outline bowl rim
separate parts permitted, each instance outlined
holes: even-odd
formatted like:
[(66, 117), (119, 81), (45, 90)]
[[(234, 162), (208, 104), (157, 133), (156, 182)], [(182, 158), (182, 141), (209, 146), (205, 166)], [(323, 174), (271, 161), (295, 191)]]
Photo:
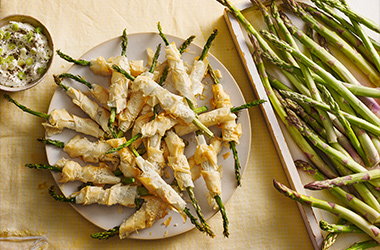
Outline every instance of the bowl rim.
[(18, 14), (13, 14), (4, 17), (0, 19), (0, 27), (2, 27), (7, 24), (11, 21), (16, 21), (30, 24), (34, 27), (41, 27), (42, 29), (42, 34), (47, 38), (48, 44), (52, 51), (52, 54), (50, 59), (47, 65), (47, 68), (45, 72), (37, 79), (29, 83), (28, 83), (24, 86), (15, 87), (11, 87), (0, 84), (0, 90), (6, 91), (9, 92), (16, 92), (26, 90), (35, 86), (43, 80), (46, 76), (52, 64), (54, 56), (54, 45), (53, 40), (48, 30), (44, 24), (34, 17), (28, 15)]

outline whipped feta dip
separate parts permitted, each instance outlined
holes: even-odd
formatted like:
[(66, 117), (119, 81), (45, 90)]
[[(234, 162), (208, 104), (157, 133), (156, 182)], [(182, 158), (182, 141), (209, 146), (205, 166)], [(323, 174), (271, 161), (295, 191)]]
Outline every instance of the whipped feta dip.
[(47, 69), (48, 63), (52, 56), (52, 49), (49, 47), (47, 38), (42, 33), (40, 27), (35, 27), (27, 23), (10, 21), (10, 22), (0, 28), (0, 84), (9, 87), (17, 87), (24, 86), (40, 78)]

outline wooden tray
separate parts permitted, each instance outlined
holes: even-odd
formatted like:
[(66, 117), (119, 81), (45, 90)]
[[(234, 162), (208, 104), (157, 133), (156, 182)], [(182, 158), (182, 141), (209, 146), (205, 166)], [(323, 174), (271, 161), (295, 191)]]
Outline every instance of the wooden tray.
[[(230, 31), (241, 59), (244, 65), (252, 86), (257, 97), (261, 99), (267, 100), (267, 102), (260, 106), (264, 116), (271, 135), (289, 182), (292, 188), (298, 192), (305, 193), (300, 176), (294, 164), (292, 156), (277, 118), (263, 86), (262, 84), (246, 40), (245, 30), (243, 30), (239, 23), (231, 13), (226, 10), (225, 13), (225, 19)], [(323, 238), (313, 208), (297, 203), (302, 216), (311, 241), (315, 249), (321, 249)], [(253, 6), (249, 1), (248, 1), (235, 6), (241, 10), (243, 10)]]

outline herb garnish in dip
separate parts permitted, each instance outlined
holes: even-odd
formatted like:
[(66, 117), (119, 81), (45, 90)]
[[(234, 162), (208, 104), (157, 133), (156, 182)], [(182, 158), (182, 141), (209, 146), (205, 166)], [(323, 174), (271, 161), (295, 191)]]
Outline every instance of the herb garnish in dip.
[(8, 24), (0, 28), (0, 84), (10, 87), (16, 87), (23, 86), (34, 81), (41, 77), (46, 70), (50, 59), (52, 56), (52, 51), (48, 44), (47, 38), (41, 33), (41, 27), (34, 27), (27, 23), (10, 21)]

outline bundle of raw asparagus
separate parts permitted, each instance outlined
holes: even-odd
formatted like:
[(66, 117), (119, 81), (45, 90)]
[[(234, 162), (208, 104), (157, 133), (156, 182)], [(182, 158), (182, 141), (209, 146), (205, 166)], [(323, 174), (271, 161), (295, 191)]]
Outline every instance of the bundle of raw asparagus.
[[(133, 215), (125, 219), (121, 225), (107, 231), (90, 235), (94, 238), (105, 239), (118, 234), (121, 239), (136, 231), (152, 226), (154, 222), (166, 215), (169, 209), (175, 210), (185, 218), (188, 217), (197, 229), (213, 237), (215, 236), (205, 219), (195, 196), (194, 181), (202, 175), (209, 192), (211, 206), (220, 209), (223, 220), (224, 236), (228, 237), (228, 220), (221, 196), (221, 169), (218, 163), (217, 156), (224, 144), (231, 148), (234, 157), (237, 184), (240, 185), (240, 165), (236, 146), (241, 135), (241, 125), (237, 123), (236, 113), (240, 110), (261, 104), (261, 100), (248, 103), (238, 107), (233, 107), (229, 95), (225, 92), (218, 76), (208, 63), (207, 58), (208, 51), (217, 34), (217, 29), (213, 32), (207, 41), (200, 56), (194, 62), (189, 71), (181, 57), (195, 36), (190, 37), (178, 49), (175, 43), (169, 43), (158, 24), (159, 33), (165, 43), (166, 61), (161, 63), (157, 60), (160, 54), (161, 43), (154, 52), (148, 49), (148, 68), (146, 69), (142, 60), (128, 60), (126, 54), (128, 41), (126, 31), (121, 37), (121, 55), (112, 57), (107, 60), (102, 57), (89, 61), (81, 59), (77, 60), (59, 51), (58, 55), (65, 60), (88, 68), (97, 75), (110, 76), (109, 88), (88, 82), (82, 76), (65, 73), (54, 77), (55, 83), (71, 98), (72, 102), (83, 110), (90, 118), (77, 117), (64, 109), (54, 110), (49, 114), (34, 111), (20, 104), (6, 94), (6, 98), (24, 111), (45, 119), (44, 125), (47, 136), (60, 133), (65, 128), (99, 139), (95, 142), (77, 134), (67, 142), (48, 139), (40, 139), (43, 143), (61, 148), (72, 158), (80, 158), (86, 162), (100, 165), (81, 166), (78, 162), (64, 158), (56, 162), (54, 166), (42, 164), (26, 164), (29, 168), (46, 169), (59, 173), (61, 183), (80, 181), (84, 184), (68, 197), (55, 193), (52, 187), (48, 192), (57, 200), (83, 205), (96, 204), (111, 206), (116, 204), (137, 209)], [(212, 85), (213, 98), (211, 103), (212, 111), (206, 112), (208, 107), (197, 107), (197, 100), (203, 96), (204, 80), (208, 71), (214, 81)], [(196, 139), (197, 147), (191, 161), (184, 154), (186, 145), (181, 136), (197, 131)], [(72, 79), (88, 86), (89, 94), (82, 92), (69, 84)], [(186, 192), (198, 217), (193, 216), (180, 192)], [(164, 180), (166, 175), (171, 173), (164, 170), (166, 166), (170, 167), (174, 178), (173, 183), (169, 184)], [(209, 128), (216, 125), (221, 128), (222, 138), (215, 137)], [(163, 85), (170, 85), (176, 92), (171, 92)], [(171, 82), (166, 82), (167, 75), (171, 76)], [(211, 138), (206, 140), (204, 134)]]
[[(334, 51), (339, 51), (375, 86), (380, 86), (380, 66), (379, 43), (366, 35), (365, 27), (380, 33), (380, 27), (370, 20), (352, 11), (344, 0), (312, 0), (314, 6), (292, 0), (272, 1), (269, 9), (259, 0), (252, 0), (253, 4), (258, 7), (262, 14), (268, 30), (257, 31), (236, 7), (228, 0), (217, 0), (222, 4), (236, 17), (248, 33), (253, 50), (252, 54), (260, 77), (272, 106), (290, 134), (310, 163), (297, 161), (296, 166), (313, 176), (317, 180), (304, 186), (306, 188), (316, 190), (327, 189), (340, 200), (340, 205), (299, 194), (274, 180), (275, 188), (288, 197), (302, 203), (329, 211), (341, 218), (338, 225), (326, 226), (326, 222), (321, 222), (321, 228), (330, 232), (324, 242), (324, 250), (332, 245), (338, 233), (355, 232), (363, 232), (369, 235), (372, 240), (354, 245), (355, 249), (377, 245), (380, 241), (380, 191), (379, 187), (380, 181), (378, 166), (380, 159), (380, 106), (376, 98), (380, 97), (379, 89), (364, 86), (346, 66), (334, 56)], [(306, 29), (295, 26), (285, 13), (289, 12), (303, 20)], [(286, 84), (274, 75), (287, 79)], [(268, 70), (268, 65), (275, 65), (274, 70)], [(299, 48), (298, 44), (302, 44), (303, 50)]]

